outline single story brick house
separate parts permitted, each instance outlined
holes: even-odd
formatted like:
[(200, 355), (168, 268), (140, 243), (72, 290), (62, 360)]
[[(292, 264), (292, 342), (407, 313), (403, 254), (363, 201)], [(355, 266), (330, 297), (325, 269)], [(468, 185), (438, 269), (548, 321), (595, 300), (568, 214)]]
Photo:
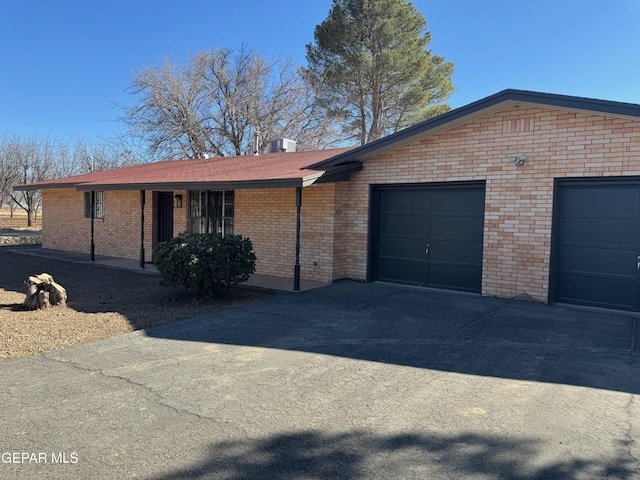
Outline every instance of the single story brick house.
[(309, 152), (289, 152), (252, 156), (170, 161), (140, 165), (17, 187), (24, 189), (43, 189), (43, 247), (124, 257), (149, 260), (153, 246), (184, 230), (239, 234), (251, 237), (258, 260), (257, 273), (330, 282), (341, 278), (389, 282), (499, 296), (640, 311), (640, 105), (516, 90), (506, 90), (361, 147)]

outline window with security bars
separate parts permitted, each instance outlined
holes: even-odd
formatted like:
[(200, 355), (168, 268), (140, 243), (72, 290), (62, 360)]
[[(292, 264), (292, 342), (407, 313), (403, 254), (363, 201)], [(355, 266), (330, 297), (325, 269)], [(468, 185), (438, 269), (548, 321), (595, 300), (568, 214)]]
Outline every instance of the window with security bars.
[[(95, 191), (93, 211), (95, 219), (104, 219), (104, 191)], [(91, 196), (92, 192), (84, 192), (84, 218), (91, 218), (92, 208), (92, 201)]]
[(224, 191), (202, 190), (200, 191), (189, 191), (189, 232), (196, 233), (212, 233), (224, 237), (233, 234), (234, 200), (234, 191)]

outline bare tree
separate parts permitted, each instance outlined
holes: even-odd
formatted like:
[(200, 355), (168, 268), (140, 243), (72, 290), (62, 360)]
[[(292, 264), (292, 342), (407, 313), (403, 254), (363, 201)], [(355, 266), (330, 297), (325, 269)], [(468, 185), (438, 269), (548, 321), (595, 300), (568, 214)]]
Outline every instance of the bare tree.
[[(8, 145), (8, 140), (5, 135), (0, 141), (0, 208), (6, 203), (12, 206), (11, 194), (13, 186), (15, 185), (18, 179), (18, 166), (12, 159)], [(13, 208), (11, 208), (12, 217), (13, 215)]]
[(122, 107), (125, 113), (124, 119), (134, 134), (146, 139), (152, 153), (171, 157), (194, 158), (208, 155), (225, 156), (253, 153), (255, 131), (261, 132), (260, 151), (264, 151), (270, 138), (285, 137), (296, 139), (300, 149), (322, 148), (336, 143), (335, 129), (324, 117), (314, 100), (314, 92), (305, 82), (292, 61), (266, 60), (254, 50), (243, 46), (239, 50), (215, 48), (195, 54), (185, 66), (166, 61), (161, 66), (151, 66), (134, 73), (130, 92), (138, 99), (134, 107)]
[[(142, 163), (142, 159), (129, 149), (127, 145), (122, 144), (122, 139), (103, 140), (98, 142), (89, 142), (83, 139), (77, 139), (67, 160), (68, 169), (74, 172), (66, 175), (72, 174), (85, 173), (107, 170), (135, 164)], [(63, 165), (64, 156), (61, 155), (58, 161), (59, 166)]]
[[(4, 148), (7, 153), (8, 159), (18, 170), (15, 184), (19, 185), (37, 182), (51, 178), (55, 171), (55, 152), (56, 146), (48, 139), (40, 139), (32, 138), (24, 139), (16, 137), (4, 143)], [(28, 226), (32, 226), (34, 220), (41, 205), (41, 195), (39, 190), (31, 190), (27, 191), (13, 191), (9, 194), (16, 205), (27, 213), (28, 221)]]

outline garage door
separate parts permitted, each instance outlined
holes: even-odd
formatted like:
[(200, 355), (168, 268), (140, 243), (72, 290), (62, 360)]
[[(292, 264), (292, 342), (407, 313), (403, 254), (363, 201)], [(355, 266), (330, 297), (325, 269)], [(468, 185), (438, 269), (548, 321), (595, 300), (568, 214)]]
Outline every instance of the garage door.
[(605, 181), (560, 184), (556, 230), (558, 237), (557, 241), (556, 290), (555, 301), (569, 303), (627, 310), (640, 310), (639, 288), (640, 256), (640, 184), (623, 180), (617, 182)]
[(480, 293), (482, 277), (482, 255), (484, 212), (484, 183), (447, 185), (378, 187), (373, 190), (373, 201), (374, 221), (371, 264), (373, 278), (382, 281)]

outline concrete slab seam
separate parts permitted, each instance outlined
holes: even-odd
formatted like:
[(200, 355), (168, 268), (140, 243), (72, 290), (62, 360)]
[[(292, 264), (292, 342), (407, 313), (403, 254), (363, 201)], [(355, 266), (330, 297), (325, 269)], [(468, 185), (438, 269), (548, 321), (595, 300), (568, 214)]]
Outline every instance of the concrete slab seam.
[(456, 333), (459, 333), (479, 323), (500, 310), (506, 306), (511, 303), (511, 300), (507, 300), (502, 304), (483, 315), (475, 320), (472, 321), (466, 325), (456, 330)]

